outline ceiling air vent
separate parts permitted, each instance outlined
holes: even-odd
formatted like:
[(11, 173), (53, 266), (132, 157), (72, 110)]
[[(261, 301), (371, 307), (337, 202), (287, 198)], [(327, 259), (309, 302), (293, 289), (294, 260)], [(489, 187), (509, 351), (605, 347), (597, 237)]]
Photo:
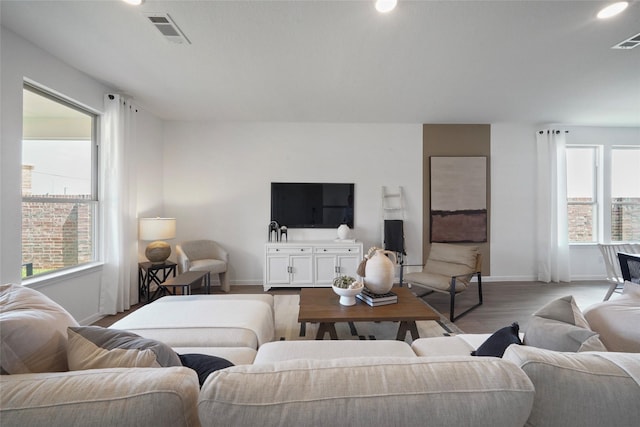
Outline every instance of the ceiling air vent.
[(165, 13), (149, 13), (145, 15), (150, 22), (158, 29), (165, 39), (172, 43), (181, 44), (192, 44), (189, 40), (175, 23), (169, 15)]
[(640, 45), (640, 33), (637, 34), (619, 43), (612, 47), (612, 49), (632, 49), (639, 45)]

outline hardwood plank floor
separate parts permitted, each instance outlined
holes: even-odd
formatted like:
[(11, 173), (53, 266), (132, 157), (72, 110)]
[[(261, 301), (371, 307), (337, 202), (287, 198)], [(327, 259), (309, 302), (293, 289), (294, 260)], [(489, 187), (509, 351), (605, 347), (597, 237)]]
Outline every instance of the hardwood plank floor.
[[(567, 283), (517, 282), (503, 282), (483, 283), (483, 305), (457, 320), (455, 324), (466, 333), (491, 333), (516, 321), (519, 323), (521, 332), (525, 331), (530, 316), (541, 307), (554, 299), (568, 295), (573, 295), (579, 307), (583, 310), (594, 303), (601, 302), (609, 286), (605, 281), (582, 281)], [(456, 297), (456, 313), (464, 311), (465, 307), (470, 307), (478, 301), (476, 284), (472, 284), (470, 288)], [(446, 315), (449, 311), (449, 295), (434, 293), (423, 298), (437, 310)]]
[[(609, 285), (603, 281), (577, 281), (569, 283), (511, 282), (493, 282), (483, 283), (483, 305), (457, 320), (455, 324), (463, 331), (467, 333), (491, 333), (516, 321), (520, 324), (521, 332), (525, 331), (530, 315), (542, 306), (556, 298), (573, 294), (579, 307), (583, 310), (590, 305), (602, 301)], [(460, 312), (477, 302), (477, 290), (476, 285), (472, 284), (471, 288), (456, 297), (456, 312)], [(432, 293), (423, 299), (442, 313), (448, 316), (449, 304), (449, 296), (442, 294)], [(94, 323), (94, 325), (107, 327), (142, 305), (135, 305), (131, 310), (112, 316), (108, 316)], [(248, 286), (232, 286), (230, 293), (243, 294), (264, 292), (262, 285), (252, 285)], [(291, 288), (275, 288), (267, 292), (274, 295), (294, 294), (299, 293), (299, 289)], [(617, 298), (615, 293), (611, 298)]]

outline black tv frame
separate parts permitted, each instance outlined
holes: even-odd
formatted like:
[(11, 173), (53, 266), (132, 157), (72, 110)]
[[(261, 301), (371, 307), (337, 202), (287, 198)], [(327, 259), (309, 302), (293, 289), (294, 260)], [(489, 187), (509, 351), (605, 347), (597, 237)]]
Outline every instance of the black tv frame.
[[(350, 227), (354, 228), (354, 197), (355, 183), (310, 182), (271, 182), (271, 221), (277, 222), (279, 226), (285, 226), (289, 228), (322, 228), (326, 229), (335, 228), (344, 223)], [(305, 217), (303, 210), (308, 210), (309, 214)]]

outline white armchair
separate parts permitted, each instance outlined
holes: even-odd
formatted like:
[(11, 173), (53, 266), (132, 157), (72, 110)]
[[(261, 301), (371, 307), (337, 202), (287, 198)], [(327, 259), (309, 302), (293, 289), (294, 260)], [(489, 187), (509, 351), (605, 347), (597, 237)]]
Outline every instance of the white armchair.
[(229, 280), (227, 275), (228, 261), (228, 252), (213, 240), (194, 240), (192, 241), (186, 241), (176, 246), (178, 266), (179, 273), (190, 271), (209, 271), (213, 274), (218, 274), (221, 288), (224, 292), (228, 292), (230, 288)]

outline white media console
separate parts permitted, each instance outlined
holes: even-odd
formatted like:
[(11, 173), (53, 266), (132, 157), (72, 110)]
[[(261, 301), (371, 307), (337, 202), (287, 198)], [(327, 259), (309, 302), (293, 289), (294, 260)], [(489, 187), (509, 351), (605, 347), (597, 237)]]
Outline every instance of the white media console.
[(357, 277), (357, 269), (363, 258), (363, 243), (351, 240), (343, 241), (312, 241), (272, 242), (265, 244), (264, 290), (266, 291), (272, 287), (330, 287), (335, 277), (342, 275)]

